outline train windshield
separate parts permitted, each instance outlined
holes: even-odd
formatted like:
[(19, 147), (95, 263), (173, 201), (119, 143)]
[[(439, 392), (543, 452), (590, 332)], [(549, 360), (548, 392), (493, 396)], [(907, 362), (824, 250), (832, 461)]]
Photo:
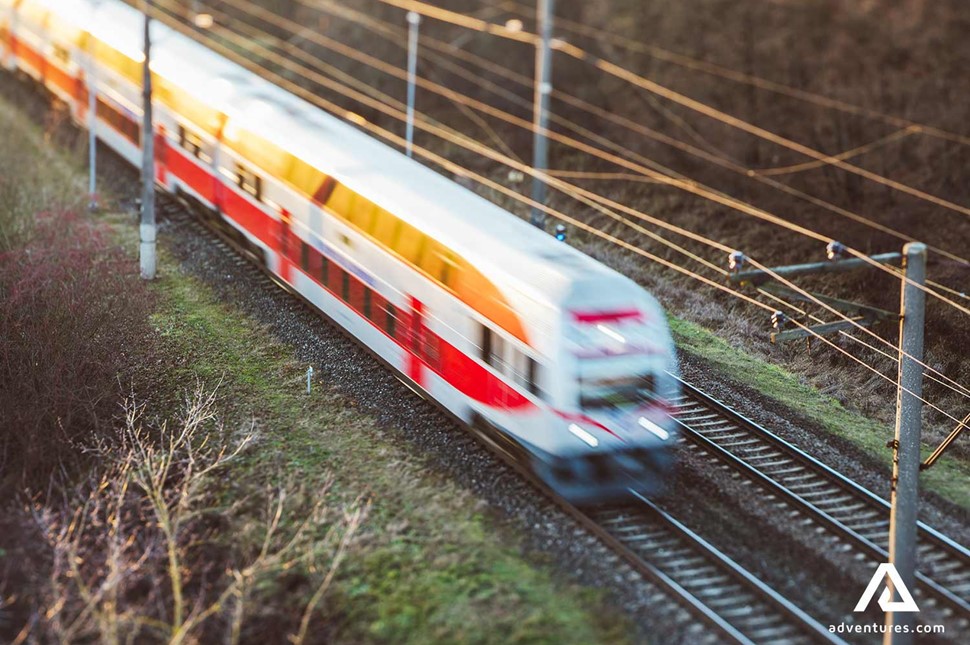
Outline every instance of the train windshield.
[(614, 408), (624, 408), (638, 406), (648, 402), (654, 397), (654, 380), (651, 374), (608, 379), (580, 380), (580, 404), (583, 409)]
[(580, 369), (579, 390), (580, 406), (586, 410), (612, 408), (627, 408), (645, 405), (656, 397), (656, 384), (653, 372), (644, 372), (609, 376), (596, 374), (597, 370), (584, 370)]

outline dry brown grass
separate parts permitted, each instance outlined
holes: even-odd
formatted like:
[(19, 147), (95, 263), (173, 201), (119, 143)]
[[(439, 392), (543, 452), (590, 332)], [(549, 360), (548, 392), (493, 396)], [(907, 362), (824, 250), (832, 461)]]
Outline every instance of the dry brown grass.
[[(36, 503), (27, 508), (49, 550), (49, 572), (32, 603), (32, 616), (13, 642), (150, 642), (187, 643), (221, 641), (237, 643), (253, 611), (252, 602), (265, 599), (267, 590), (285, 572), (300, 571), (315, 581), (289, 637), (293, 643), (304, 643), (311, 618), (331, 584), (335, 573), (365, 513), (363, 505), (340, 509), (327, 506), (327, 489), (307, 495), (296, 485), (282, 486), (255, 500), (234, 500), (227, 509), (218, 496), (229, 466), (257, 440), (252, 429), (230, 433), (220, 424), (215, 411), (216, 392), (198, 387), (187, 399), (177, 424), (146, 425), (144, 410), (129, 399), (125, 408), (125, 420), (114, 440), (97, 441), (89, 447), (101, 467), (53, 501)], [(213, 534), (217, 528), (232, 530), (235, 548), (220, 547)], [(240, 506), (264, 504), (262, 512), (237, 525)]]

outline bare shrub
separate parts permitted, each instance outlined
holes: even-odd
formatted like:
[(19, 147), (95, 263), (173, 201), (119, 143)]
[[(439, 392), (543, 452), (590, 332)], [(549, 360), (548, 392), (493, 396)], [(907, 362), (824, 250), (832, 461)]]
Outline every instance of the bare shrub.
[[(52, 560), (50, 575), (31, 619), (16, 640), (186, 643), (218, 641), (238, 642), (245, 632), (253, 599), (284, 572), (303, 571), (308, 585), (300, 615), (290, 621), (291, 642), (304, 642), (312, 617), (326, 593), (366, 510), (358, 503), (345, 510), (326, 505), (328, 485), (309, 496), (297, 486), (281, 486), (256, 499), (236, 500), (229, 509), (220, 506), (220, 490), (229, 465), (255, 443), (252, 427), (234, 436), (224, 428), (214, 412), (215, 393), (198, 388), (187, 400), (180, 422), (153, 429), (144, 423), (144, 410), (128, 400), (124, 423), (115, 442), (98, 442), (92, 449), (104, 466), (65, 497), (63, 505), (35, 505), (30, 509), (50, 548)], [(262, 506), (262, 511), (239, 526), (231, 525), (246, 505)], [(218, 533), (232, 535), (236, 547), (216, 544), (213, 525), (222, 523)]]
[(26, 243), (0, 253), (0, 410), (0, 471), (6, 474), (0, 485), (16, 480), (29, 483), (45, 482), (55, 469), (76, 458), (76, 445), (111, 423), (122, 395), (117, 379), (127, 376), (151, 345), (153, 336), (148, 322), (152, 300), (149, 292), (137, 278), (135, 263), (113, 244), (106, 229), (69, 212), (39, 214)]

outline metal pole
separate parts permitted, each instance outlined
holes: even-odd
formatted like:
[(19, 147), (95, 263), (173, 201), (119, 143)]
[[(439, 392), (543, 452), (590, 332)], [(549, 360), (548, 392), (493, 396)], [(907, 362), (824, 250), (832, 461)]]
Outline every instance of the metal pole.
[(150, 33), (152, 0), (144, 0), (144, 52), (143, 75), (143, 118), (142, 137), (143, 159), (142, 173), (143, 191), (141, 210), (140, 237), (140, 265), (142, 278), (148, 280), (154, 279), (156, 272), (156, 245), (155, 198), (154, 137), (152, 99), (152, 83), (150, 67), (151, 43)]
[(88, 100), (88, 119), (89, 169), (89, 210), (93, 211), (97, 209), (98, 205), (96, 190), (96, 177), (97, 173), (96, 158), (96, 151), (97, 138), (96, 134), (97, 118), (96, 110), (97, 106), (97, 85), (95, 77), (96, 69), (96, 61), (93, 51), (89, 53), (89, 60), (87, 80)]
[[(554, 0), (538, 0), (537, 9), (537, 19), (540, 25), (541, 41), (537, 47), (533, 129), (534, 133), (534, 149), (533, 168), (537, 171), (545, 171), (548, 167), (548, 145), (545, 133), (548, 121), (549, 96), (552, 90), (552, 72), (551, 44)], [(533, 177), (532, 200), (544, 205), (546, 201), (546, 183), (538, 177)], [(546, 212), (533, 206), (530, 220), (533, 225), (545, 229)]]
[[(918, 362), (923, 360), (925, 292), (919, 288), (925, 281), (927, 251), (924, 244), (915, 242), (904, 245), (904, 274), (907, 280), (902, 283), (899, 371), (899, 383), (895, 432), (889, 544), (889, 558), (910, 594), (915, 588), (915, 569), (918, 504), (918, 479), (920, 460), (922, 369)], [(883, 641), (888, 645), (907, 645), (913, 641), (914, 616), (912, 612), (891, 612), (886, 615), (887, 630)], [(893, 601), (901, 601), (900, 595), (889, 578)]]
[(412, 157), (412, 148), (414, 124), (415, 85), (416, 79), (417, 54), (419, 27), (421, 20), (421, 15), (414, 11), (409, 11), (406, 16), (409, 27), (408, 46), (407, 116), (406, 125), (406, 153), (408, 157)]

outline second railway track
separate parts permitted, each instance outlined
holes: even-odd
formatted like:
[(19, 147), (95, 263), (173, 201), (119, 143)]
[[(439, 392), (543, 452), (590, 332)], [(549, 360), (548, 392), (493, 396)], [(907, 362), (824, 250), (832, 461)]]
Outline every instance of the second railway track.
[(645, 575), (681, 596), (695, 612), (721, 631), (723, 636), (734, 642), (791, 644), (821, 642), (837, 643), (841, 641), (795, 605), (762, 582), (692, 531), (643, 497), (636, 494), (630, 504), (587, 510), (585, 514), (593, 524), (593, 529)]
[[(857, 555), (875, 562), (888, 562), (889, 503), (783, 439), (689, 384), (682, 382), (684, 392), (672, 405), (688, 445), (712, 453), (732, 469), (753, 480), (809, 517), (815, 523), (853, 549)], [(962, 629), (970, 626), (970, 551), (921, 522), (918, 531), (918, 564), (916, 597), (921, 609), (935, 609)]]

